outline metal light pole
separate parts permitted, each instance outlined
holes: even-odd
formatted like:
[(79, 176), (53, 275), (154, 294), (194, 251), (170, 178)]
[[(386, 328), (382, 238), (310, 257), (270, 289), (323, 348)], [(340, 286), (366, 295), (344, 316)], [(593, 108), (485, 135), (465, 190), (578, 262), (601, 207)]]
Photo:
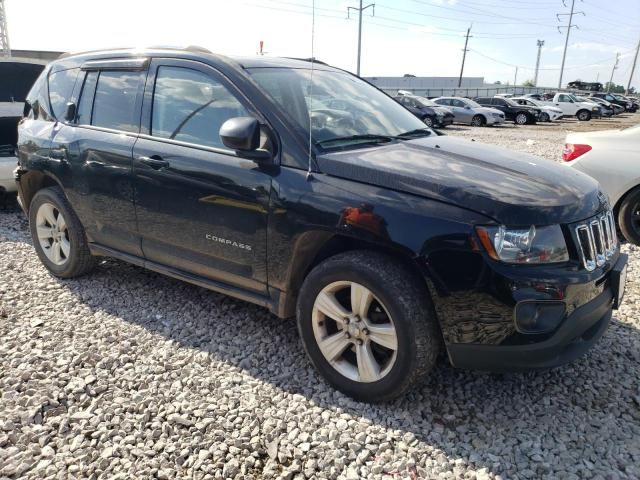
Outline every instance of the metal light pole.
[(357, 56), (357, 75), (360, 76), (361, 52), (362, 23), (362, 17), (363, 11), (371, 7), (375, 16), (375, 4), (370, 4), (363, 7), (363, 1), (361, 0), (359, 2), (359, 8), (353, 7), (348, 7), (348, 17), (351, 10), (356, 10), (359, 14), (358, 39)]
[(537, 86), (539, 69), (541, 56), (541, 49), (545, 42), (544, 40), (537, 40), (538, 51), (537, 56), (535, 71), (534, 80), (534, 86)]

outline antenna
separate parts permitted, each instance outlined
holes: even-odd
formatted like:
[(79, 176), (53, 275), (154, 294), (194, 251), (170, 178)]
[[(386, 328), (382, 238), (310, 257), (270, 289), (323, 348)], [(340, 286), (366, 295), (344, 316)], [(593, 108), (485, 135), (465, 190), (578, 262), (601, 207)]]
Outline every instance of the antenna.
[(309, 91), (309, 140), (308, 163), (308, 169), (306, 177), (307, 181), (312, 180), (312, 122), (313, 100), (313, 77), (315, 60), (314, 51), (315, 20), (315, 0), (312, 0), (312, 17), (311, 40), (311, 67)]

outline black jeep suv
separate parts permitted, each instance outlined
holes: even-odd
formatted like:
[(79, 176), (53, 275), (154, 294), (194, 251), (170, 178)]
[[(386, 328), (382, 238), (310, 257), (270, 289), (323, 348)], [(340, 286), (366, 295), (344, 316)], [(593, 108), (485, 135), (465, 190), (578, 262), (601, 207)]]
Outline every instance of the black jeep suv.
[(474, 100), (478, 103), (483, 106), (497, 109), (503, 112), (507, 121), (512, 121), (517, 124), (521, 125), (528, 124), (535, 124), (539, 119), (541, 114), (541, 110), (532, 106), (521, 105), (514, 101), (507, 98), (497, 97), (476, 97)]
[[(21, 205), (28, 215), (35, 251), (52, 274), (65, 279), (89, 272), (99, 256), (110, 256), (266, 307), (279, 317), (297, 317), (300, 336), (311, 361), (332, 385), (358, 399), (377, 402), (401, 394), (428, 375), (442, 349), (454, 367), (511, 370), (553, 367), (576, 358), (594, 345), (606, 329), (623, 293), (626, 259), (619, 251), (611, 209), (595, 181), (579, 172), (537, 158), (435, 133), (386, 94), (350, 73), (317, 62), (259, 57), (230, 59), (193, 49), (108, 50), (64, 57), (49, 65), (29, 93), (26, 113), (19, 126), (19, 164), (15, 173)], [(335, 98), (349, 103), (350, 111), (320, 108)]]

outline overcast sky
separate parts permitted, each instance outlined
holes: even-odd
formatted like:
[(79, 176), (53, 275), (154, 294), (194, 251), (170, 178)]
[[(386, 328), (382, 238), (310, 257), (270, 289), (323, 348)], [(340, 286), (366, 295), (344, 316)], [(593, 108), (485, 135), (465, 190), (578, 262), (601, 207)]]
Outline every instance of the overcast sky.
[[(218, 53), (232, 55), (255, 55), (261, 39), (269, 55), (311, 57), (311, 0), (100, 0), (5, 0), (11, 48), (18, 49), (76, 51), (117, 46), (200, 45)], [(557, 86), (564, 39), (557, 29), (556, 13), (568, 13), (561, 0), (368, 0), (365, 5), (375, 1), (375, 13), (367, 8), (363, 21), (363, 42), (361, 74), (365, 76), (414, 74), (420, 76), (458, 76), (466, 28), (473, 23), (464, 76), (484, 76), (486, 81), (512, 82), (518, 64), (518, 83), (533, 78), (538, 39), (545, 40), (538, 85)], [(577, 79), (608, 82), (617, 51), (621, 53), (619, 66), (614, 75), (614, 82), (626, 85), (640, 34), (640, 0), (575, 0), (577, 10), (587, 14), (574, 17), (579, 29), (572, 29), (563, 83)], [(316, 0), (315, 37), (315, 57), (329, 63), (355, 72), (358, 22), (354, 12), (347, 18), (347, 6), (357, 6), (358, 0)], [(632, 84), (640, 87), (639, 67)]]

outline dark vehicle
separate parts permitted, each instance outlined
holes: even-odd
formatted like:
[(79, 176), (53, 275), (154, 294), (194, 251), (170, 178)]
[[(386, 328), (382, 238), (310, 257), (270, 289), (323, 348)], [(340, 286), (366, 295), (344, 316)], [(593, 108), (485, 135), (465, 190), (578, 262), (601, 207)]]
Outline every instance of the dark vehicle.
[(454, 120), (454, 114), (446, 108), (441, 106), (426, 98), (412, 95), (399, 95), (393, 98), (397, 101), (428, 126), (433, 127), (442, 128), (452, 124)]
[(575, 81), (573, 82), (569, 82), (567, 86), (568, 89), (575, 89), (585, 91), (589, 91), (598, 92), (603, 89), (603, 85), (598, 82), (589, 82)]
[(503, 112), (506, 120), (511, 121), (519, 125), (530, 124), (535, 124), (540, 118), (541, 110), (538, 108), (518, 104), (518, 103), (507, 98), (497, 97), (476, 97), (474, 100), (482, 106), (494, 108)]
[(636, 105), (631, 101), (619, 95), (608, 93), (602, 92), (600, 93), (594, 93), (592, 96), (603, 99), (609, 102), (620, 106), (624, 108), (626, 112), (634, 113), (638, 109), (638, 105)]
[[(28, 95), (28, 110), (19, 127), (19, 164), (15, 173), (20, 202), (28, 217), (36, 253), (52, 274), (65, 279), (90, 272), (99, 256), (110, 256), (263, 306), (281, 318), (296, 316), (300, 337), (311, 361), (332, 386), (359, 400), (382, 401), (402, 394), (427, 376), (443, 348), (453, 366), (498, 371), (548, 368), (574, 360), (594, 345), (603, 334), (623, 296), (627, 257), (619, 251), (611, 210), (596, 181), (574, 170), (530, 156), (435, 133), (386, 94), (350, 73), (311, 61), (258, 57), (232, 59), (192, 49), (135, 49), (76, 54), (51, 63)], [(349, 118), (314, 111), (311, 93), (325, 102), (342, 97), (358, 108)]]
[(590, 96), (585, 98), (588, 99), (586, 100), (597, 103), (600, 107), (602, 111), (602, 117), (609, 117), (616, 114), (620, 113), (624, 111), (624, 109), (618, 105), (613, 104), (599, 97)]

